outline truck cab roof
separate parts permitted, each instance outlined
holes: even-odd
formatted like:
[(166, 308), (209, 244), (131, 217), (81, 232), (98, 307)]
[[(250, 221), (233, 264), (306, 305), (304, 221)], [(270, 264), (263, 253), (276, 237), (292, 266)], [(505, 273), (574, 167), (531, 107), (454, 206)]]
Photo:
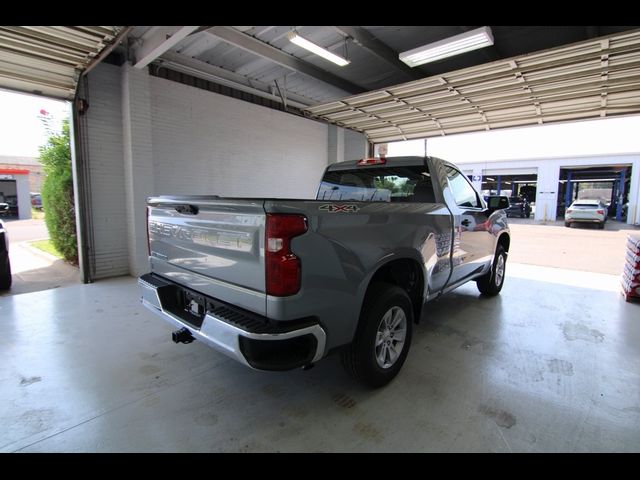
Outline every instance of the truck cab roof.
[(403, 156), (399, 157), (374, 157), (384, 161), (380, 163), (359, 164), (363, 159), (352, 160), (331, 164), (326, 170), (331, 171), (350, 170), (358, 168), (374, 168), (378, 167), (382, 168), (386, 167), (407, 166), (415, 166), (424, 165), (428, 158), (434, 158), (436, 157), (418, 156)]

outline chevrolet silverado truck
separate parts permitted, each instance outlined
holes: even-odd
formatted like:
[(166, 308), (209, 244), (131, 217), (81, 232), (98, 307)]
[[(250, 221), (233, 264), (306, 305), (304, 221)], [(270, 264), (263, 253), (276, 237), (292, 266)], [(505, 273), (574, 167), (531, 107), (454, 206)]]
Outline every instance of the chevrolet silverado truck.
[(344, 367), (357, 379), (370, 387), (382, 387), (397, 375), (409, 352), (413, 325), (429, 313), (425, 304), (473, 279), (482, 295), (497, 295), (503, 287), (510, 236), (504, 209), (509, 206), (507, 197), (488, 197), (488, 205), (456, 165), (434, 157), (397, 157), (355, 160), (330, 165), (324, 173), (315, 200), (250, 198), (223, 198), (216, 196), (160, 196), (147, 199), (147, 230), (151, 272), (138, 278), (142, 304), (177, 328), (172, 337), (176, 343), (191, 343), (195, 338), (252, 368), (267, 370), (308, 368), (332, 352), (341, 352)]

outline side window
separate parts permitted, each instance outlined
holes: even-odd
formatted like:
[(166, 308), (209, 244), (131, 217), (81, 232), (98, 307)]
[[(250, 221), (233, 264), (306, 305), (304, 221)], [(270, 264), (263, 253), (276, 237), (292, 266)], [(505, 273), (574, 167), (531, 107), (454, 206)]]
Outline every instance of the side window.
[(465, 176), (457, 170), (447, 166), (446, 168), (449, 185), (455, 200), (458, 206), (465, 207), (480, 208), (481, 206), (477, 194)]

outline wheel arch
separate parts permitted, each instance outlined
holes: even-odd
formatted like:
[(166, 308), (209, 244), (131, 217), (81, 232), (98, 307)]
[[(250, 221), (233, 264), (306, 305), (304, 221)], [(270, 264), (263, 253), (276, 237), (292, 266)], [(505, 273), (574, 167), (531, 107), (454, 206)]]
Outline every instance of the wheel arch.
[(379, 266), (370, 277), (366, 287), (361, 305), (360, 312), (369, 299), (368, 295), (371, 290), (372, 285), (379, 283), (388, 283), (398, 286), (407, 292), (412, 303), (413, 309), (414, 323), (418, 323), (419, 321), (426, 292), (425, 283), (426, 281), (424, 268), (415, 258), (407, 257), (395, 258)]
[(498, 245), (501, 245), (505, 251), (505, 252), (509, 253), (510, 241), (510, 235), (506, 232), (502, 232), (504, 233), (501, 233), (497, 240), (496, 245), (496, 249)]

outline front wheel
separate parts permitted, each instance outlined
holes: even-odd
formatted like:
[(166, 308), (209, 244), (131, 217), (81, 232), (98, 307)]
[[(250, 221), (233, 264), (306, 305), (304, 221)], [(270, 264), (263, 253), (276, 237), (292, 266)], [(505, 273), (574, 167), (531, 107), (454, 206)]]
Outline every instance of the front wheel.
[(7, 252), (0, 253), (0, 290), (6, 290), (10, 288), (12, 283), (12, 277), (9, 257)]
[(503, 245), (498, 245), (496, 251), (491, 271), (476, 280), (477, 286), (481, 294), (488, 296), (496, 296), (501, 290), (504, 282), (507, 254), (502, 246)]
[(342, 361), (345, 368), (354, 378), (368, 386), (376, 388), (386, 385), (398, 374), (408, 354), (412, 335), (413, 313), (412, 303), (407, 293), (402, 289), (394, 285), (385, 283), (373, 284), (367, 293), (361, 313), (358, 327), (353, 341), (342, 354)]

